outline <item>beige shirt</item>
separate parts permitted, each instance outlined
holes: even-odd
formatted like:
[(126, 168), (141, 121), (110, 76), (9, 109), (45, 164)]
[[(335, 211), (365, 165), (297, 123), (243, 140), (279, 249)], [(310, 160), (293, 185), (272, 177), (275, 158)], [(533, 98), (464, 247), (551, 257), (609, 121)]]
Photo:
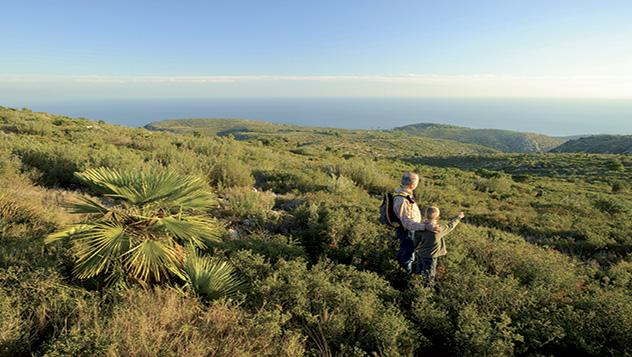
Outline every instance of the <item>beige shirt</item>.
[[(425, 225), (422, 221), (422, 216), (419, 208), (416, 203), (410, 203), (406, 198), (399, 196), (395, 196), (393, 200), (394, 211), (400, 219), (404, 228), (409, 231), (421, 231), (425, 230)], [(397, 193), (404, 193), (411, 196), (413, 192), (401, 187), (396, 190)]]

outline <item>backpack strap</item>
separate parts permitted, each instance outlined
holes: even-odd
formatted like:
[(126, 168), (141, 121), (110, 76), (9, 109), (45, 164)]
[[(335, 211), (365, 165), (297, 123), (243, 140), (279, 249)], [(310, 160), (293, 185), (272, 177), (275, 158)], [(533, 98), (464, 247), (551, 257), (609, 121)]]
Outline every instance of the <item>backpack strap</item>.
[(395, 192), (397, 193), (393, 193), (393, 197), (397, 197), (397, 196), (405, 198), (409, 203), (414, 204), (415, 202), (414, 198), (413, 196), (406, 193)]

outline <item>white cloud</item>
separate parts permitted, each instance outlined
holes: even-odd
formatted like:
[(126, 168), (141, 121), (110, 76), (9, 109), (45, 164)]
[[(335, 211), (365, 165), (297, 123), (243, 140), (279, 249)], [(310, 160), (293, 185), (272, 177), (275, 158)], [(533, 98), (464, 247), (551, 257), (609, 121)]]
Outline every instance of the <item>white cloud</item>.
[(225, 96), (229, 97), (244, 96), (418, 96), (441, 97), (540, 97), (563, 98), (632, 98), (632, 76), (596, 75), (574, 76), (565, 75), (555, 76), (526, 76), (483, 74), (463, 74), (449, 75), (427, 74), (403, 74), (399, 75), (330, 75), (310, 76), (306, 75), (182, 76), (121, 76), (99, 75), (63, 76), (19, 75), (0, 75), (0, 94), (10, 93), (12, 89), (20, 90), (22, 98), (30, 93), (58, 95), (70, 98), (74, 95), (98, 97), (144, 97)]

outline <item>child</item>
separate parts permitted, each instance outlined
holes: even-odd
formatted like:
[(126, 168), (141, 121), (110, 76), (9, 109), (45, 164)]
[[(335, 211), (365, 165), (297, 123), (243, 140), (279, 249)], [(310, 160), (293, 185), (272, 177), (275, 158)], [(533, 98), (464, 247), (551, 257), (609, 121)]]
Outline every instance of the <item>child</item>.
[[(417, 272), (423, 276), (426, 285), (433, 284), (436, 275), (437, 259), (447, 253), (444, 237), (453, 230), (464, 216), (464, 212), (460, 212), (458, 216), (449, 221), (447, 226), (441, 224), (438, 232), (428, 230), (416, 232), (418, 244), (416, 250), (416, 256), (418, 257), (417, 266)], [(433, 206), (426, 210), (425, 224), (431, 224), (438, 227), (438, 221), (440, 216), (440, 212), (439, 208)]]

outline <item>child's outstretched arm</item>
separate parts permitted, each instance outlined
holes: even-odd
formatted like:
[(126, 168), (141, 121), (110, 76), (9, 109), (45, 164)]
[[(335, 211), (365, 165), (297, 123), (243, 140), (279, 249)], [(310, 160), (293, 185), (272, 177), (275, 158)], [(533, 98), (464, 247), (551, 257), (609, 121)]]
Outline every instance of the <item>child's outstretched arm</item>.
[(451, 219), (447, 225), (444, 230), (441, 231), (441, 236), (444, 236), (451, 232), (460, 222), (461, 219), (464, 218), (464, 214), (465, 213), (461, 212), (457, 216)]

